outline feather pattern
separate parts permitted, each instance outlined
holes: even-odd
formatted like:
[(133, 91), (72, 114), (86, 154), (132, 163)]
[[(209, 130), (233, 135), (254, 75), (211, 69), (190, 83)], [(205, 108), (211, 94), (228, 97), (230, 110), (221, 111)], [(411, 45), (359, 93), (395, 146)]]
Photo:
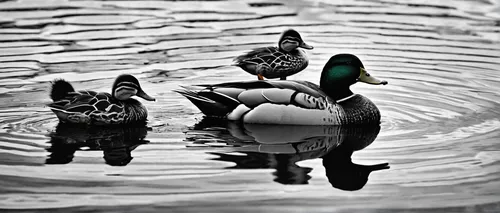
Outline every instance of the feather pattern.
[[(112, 94), (102, 92), (86, 91), (75, 91), (70, 83), (61, 79), (53, 82), (52, 85), (51, 98), (55, 101), (47, 106), (54, 112), (61, 122), (82, 124), (95, 125), (128, 124), (138, 124), (145, 123), (147, 118), (147, 110), (139, 101), (132, 98), (127, 98), (123, 100), (119, 100)], [(143, 92), (136, 78), (130, 75), (119, 75), (113, 86), (113, 91), (120, 91), (114, 95), (123, 94), (121, 91), (130, 92), (144, 98), (154, 99)], [(127, 95), (131, 96), (132, 94)]]
[(308, 63), (308, 58), (304, 51), (297, 49), (290, 52), (283, 52), (277, 47), (263, 47), (261, 48), (257, 48), (245, 54), (235, 58), (235, 65), (240, 67), (247, 72), (254, 75), (260, 74), (267, 78), (276, 78), (289, 76), (298, 73), (307, 67)]
[(147, 112), (140, 102), (134, 99), (130, 99), (125, 101), (120, 101), (115, 99), (108, 93), (99, 93), (92, 91), (80, 91), (76, 92), (70, 92), (62, 99), (48, 105), (61, 120), (73, 123), (82, 123), (99, 125), (116, 124), (124, 124), (133, 123), (139, 121), (145, 121), (147, 117)]
[(212, 85), (197, 85), (198, 90), (175, 90), (190, 100), (205, 114), (209, 116), (222, 117), (232, 120), (239, 120), (248, 123), (300, 124), (317, 125), (341, 125), (347, 119), (342, 119), (344, 112), (341, 106), (324, 94), (318, 87), (311, 83), (303, 81), (251, 81), (247, 82), (236, 82)]

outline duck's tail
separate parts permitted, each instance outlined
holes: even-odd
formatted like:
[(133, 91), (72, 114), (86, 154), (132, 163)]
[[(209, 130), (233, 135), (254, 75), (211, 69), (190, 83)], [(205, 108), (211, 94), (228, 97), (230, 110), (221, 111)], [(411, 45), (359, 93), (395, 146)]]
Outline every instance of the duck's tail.
[(205, 115), (213, 117), (222, 117), (226, 115), (234, 109), (237, 105), (235, 107), (235, 101), (225, 95), (218, 93), (210, 91), (206, 91), (190, 90), (189, 87), (185, 87), (182, 89), (172, 90), (182, 95), (191, 101), (195, 106), (202, 111)]
[(71, 84), (68, 82), (62, 79), (55, 79), (57, 80), (52, 81), (52, 86), (50, 96), (53, 101), (58, 101), (64, 98), (69, 92), (73, 92), (75, 91)]

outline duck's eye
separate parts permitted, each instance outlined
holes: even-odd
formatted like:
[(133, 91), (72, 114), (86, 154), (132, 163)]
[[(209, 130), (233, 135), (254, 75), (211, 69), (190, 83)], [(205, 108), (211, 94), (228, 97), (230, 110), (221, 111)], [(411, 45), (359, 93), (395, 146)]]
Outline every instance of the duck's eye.
[(368, 73), (364, 74), (368, 77), (371, 75)]

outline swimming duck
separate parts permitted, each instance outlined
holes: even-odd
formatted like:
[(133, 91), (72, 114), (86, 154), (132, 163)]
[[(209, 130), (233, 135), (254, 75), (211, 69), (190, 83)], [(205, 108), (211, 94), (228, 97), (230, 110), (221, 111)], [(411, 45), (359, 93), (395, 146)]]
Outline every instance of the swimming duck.
[(155, 101), (155, 99), (144, 92), (141, 87), (138, 80), (133, 76), (128, 74), (124, 74), (117, 77), (112, 87), (112, 93), (88, 91), (75, 91), (70, 83), (62, 79), (58, 79), (52, 82), (52, 88), (50, 96), (54, 103), (47, 104), (57, 116), (62, 123), (71, 123), (95, 125), (128, 124), (140, 124), (146, 122), (147, 114), (147, 109), (137, 100), (130, 97), (135, 95), (149, 101)]
[(303, 50), (297, 49), (300, 47), (306, 49), (313, 49), (313, 47), (305, 43), (298, 32), (292, 29), (288, 29), (282, 33), (278, 43), (278, 47), (264, 47), (255, 49), (234, 59), (236, 67), (237, 65), (250, 74), (257, 75), (259, 80), (263, 80), (265, 78), (279, 78), (286, 81), (286, 77), (300, 72), (308, 66), (308, 58)]
[(350, 86), (357, 82), (379, 85), (384, 85), (388, 82), (380, 80), (370, 75), (365, 69), (359, 58), (351, 54), (339, 54), (331, 57), (324, 67), (322, 72), (319, 86), (307, 81), (256, 81), (223, 83), (219, 84), (187, 86), (175, 91), (186, 97), (202, 111), (207, 116), (221, 117), (231, 120), (238, 120), (248, 123), (273, 124), (308, 125), (339, 125), (380, 123), (380, 112), (373, 102), (361, 95), (352, 93)]
[(336, 125), (359, 124), (380, 123), (380, 113), (374, 103), (364, 96), (352, 93), (349, 87), (356, 82), (364, 82), (370, 84), (383, 85), (388, 83), (372, 76), (367, 72), (357, 56), (349, 54), (339, 54), (331, 57), (325, 65), (321, 74), (320, 85), (305, 81), (256, 81), (223, 83), (219, 84), (187, 86), (176, 91), (187, 98), (207, 116), (221, 117), (231, 120), (240, 120), (246, 123), (303, 125)]

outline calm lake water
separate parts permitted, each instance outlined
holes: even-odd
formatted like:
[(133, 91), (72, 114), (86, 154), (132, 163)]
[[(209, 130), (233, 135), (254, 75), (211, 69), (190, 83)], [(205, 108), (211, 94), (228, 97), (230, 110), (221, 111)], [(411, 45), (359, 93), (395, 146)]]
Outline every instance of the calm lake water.
[[(0, 210), (80, 212), (104, 211), (109, 212), (235, 212), (500, 212), (500, 2), (496, 0), (450, 0), (438, 1), (416, 0), (374, 0), (340, 1), (316, 0), (290, 1), (279, 0), (207, 1), (10, 1), (2, 0), (0, 6)], [(292, 27), (300, 32), (307, 43), (316, 47), (308, 52), (310, 63), (306, 70), (288, 78), (318, 83), (321, 69), (331, 55), (342, 53), (357, 54), (371, 74), (389, 82), (387, 86), (355, 85), (352, 90), (369, 98), (379, 107), (383, 118), (380, 126), (359, 128), (243, 125), (206, 119), (189, 101), (171, 91), (181, 85), (257, 79), (238, 68), (230, 65), (233, 58), (253, 48), (276, 44), (282, 30)], [(157, 98), (156, 102), (144, 102), (150, 113), (148, 127), (123, 129), (77, 128), (58, 124), (57, 117), (44, 105), (48, 103), (49, 80), (64, 78), (74, 83), (75, 88), (110, 92), (113, 80), (119, 73), (131, 73), (138, 77), (145, 91)]]

